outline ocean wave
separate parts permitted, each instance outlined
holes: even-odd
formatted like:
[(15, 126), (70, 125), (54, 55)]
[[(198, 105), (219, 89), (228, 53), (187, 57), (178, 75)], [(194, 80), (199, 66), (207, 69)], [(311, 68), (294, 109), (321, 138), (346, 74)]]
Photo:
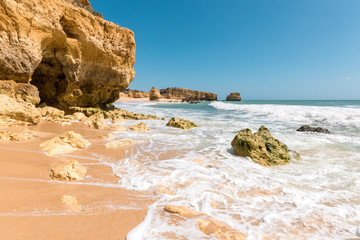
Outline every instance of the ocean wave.
[(360, 109), (358, 108), (335, 107), (313, 106), (289, 105), (261, 104), (235, 104), (219, 102), (214, 102), (208, 105), (219, 110), (234, 111), (237, 113), (241, 113), (244, 117), (262, 119), (266, 119), (270, 121), (295, 122), (305, 124), (309, 124), (338, 127), (360, 127)]

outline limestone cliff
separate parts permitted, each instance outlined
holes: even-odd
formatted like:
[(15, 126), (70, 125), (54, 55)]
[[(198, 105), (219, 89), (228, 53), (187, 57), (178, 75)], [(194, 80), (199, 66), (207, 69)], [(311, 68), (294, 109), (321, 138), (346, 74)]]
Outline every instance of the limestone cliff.
[(41, 101), (53, 106), (66, 109), (70, 106), (92, 106), (103, 105), (115, 101), (119, 96), (119, 91), (129, 86), (134, 78), (135, 49), (134, 32), (102, 19), (100, 15), (93, 10), (87, 0), (0, 0), (0, 80), (12, 80), (18, 83), (31, 83), (39, 89)]
[(174, 87), (174, 88), (161, 89), (160, 91), (161, 95), (165, 98), (171, 99), (175, 99), (187, 101), (216, 101), (217, 99), (217, 94), (208, 92), (199, 91), (195, 90), (191, 90), (184, 88), (178, 88)]

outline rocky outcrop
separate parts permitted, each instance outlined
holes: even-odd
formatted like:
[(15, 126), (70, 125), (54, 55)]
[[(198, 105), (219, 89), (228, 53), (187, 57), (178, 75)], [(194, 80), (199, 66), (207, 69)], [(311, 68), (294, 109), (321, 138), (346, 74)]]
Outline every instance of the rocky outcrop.
[(226, 101), (241, 101), (241, 96), (239, 92), (232, 92), (234, 93), (230, 93), (226, 98)]
[(149, 92), (147, 92), (136, 90), (129, 89), (125, 89), (120, 92), (120, 98), (149, 98), (150, 95)]
[(90, 127), (92, 127), (96, 129), (104, 129), (108, 128), (108, 126), (105, 119), (103, 114), (100, 112), (99, 112), (92, 115), (88, 118), (83, 121)]
[(146, 124), (142, 122), (141, 123), (130, 126), (129, 129), (132, 131), (147, 131), (151, 130), (146, 126)]
[(176, 118), (171, 118), (166, 125), (167, 126), (178, 128), (185, 129), (190, 129), (196, 127), (198, 127), (199, 126), (189, 120)]
[(147, 120), (151, 119), (158, 120), (164, 120), (163, 118), (161, 119), (153, 115), (138, 114), (124, 110), (118, 108), (110, 110), (104, 110), (100, 108), (89, 108), (73, 107), (69, 109), (74, 112), (81, 112), (85, 114), (86, 116), (90, 116), (96, 113), (100, 113), (104, 115), (105, 119), (111, 119), (114, 121), (118, 120), (123, 121), (124, 119), (143, 120)]
[(35, 105), (32, 104), (24, 101), (9, 97), (10, 96), (0, 94), (0, 115), (2, 119), (2, 121), (8, 121), (4, 118), (8, 118), (9, 120), (13, 120), (23, 122), (24, 124), (33, 125), (37, 124), (41, 121), (42, 117), (40, 112), (36, 109)]
[(35, 105), (40, 103), (40, 99), (38, 89), (33, 85), (26, 83), (17, 83), (13, 81), (7, 81), (3, 80), (2, 82), (0, 79), (0, 94), (6, 95), (9, 97), (14, 98), (19, 101), (24, 101)]
[(208, 92), (199, 91), (186, 89), (187, 88), (168, 88), (166, 89), (161, 89), (160, 92), (164, 99), (165, 98), (170, 99), (174, 99), (188, 101), (216, 101), (217, 99), (217, 94)]
[(270, 132), (265, 126), (261, 126), (258, 131), (254, 135), (250, 129), (243, 129), (236, 135), (231, 144), (234, 150), (236, 155), (246, 157), (250, 157), (254, 162), (267, 167), (275, 165), (283, 165), (289, 163), (291, 160), (287, 146), (279, 141), (279, 140), (272, 137)]
[(78, 149), (83, 149), (91, 144), (88, 140), (84, 139), (81, 135), (76, 133), (72, 131), (68, 131), (61, 134), (61, 135), (50, 140), (48, 140), (40, 144), (40, 148), (44, 151), (50, 156), (54, 156), (55, 155), (68, 153), (72, 152)]
[(152, 87), (150, 91), (150, 101), (156, 101), (160, 99), (161, 97), (162, 99), (162, 97), (159, 90), (153, 87)]
[(78, 161), (73, 160), (71, 161), (64, 161), (54, 165), (50, 170), (50, 177), (56, 180), (69, 180), (67, 181), (75, 180), (79, 180), (84, 178), (87, 172), (86, 168), (81, 165)]
[(124, 140), (118, 140), (109, 142), (105, 144), (105, 148), (111, 149), (112, 148), (116, 148), (130, 146), (136, 144), (136, 142), (132, 140), (126, 139)]
[(207, 214), (201, 213), (183, 206), (170, 205), (166, 205), (164, 209), (167, 212), (180, 215), (182, 217), (189, 219), (197, 219), (197, 225), (200, 231), (207, 235), (212, 235), (216, 237), (216, 239), (223, 240), (246, 240), (246, 235), (242, 233), (237, 230), (232, 228), (228, 225), (211, 217)]
[(39, 133), (37, 132), (26, 129), (24, 129), (20, 131), (0, 131), (0, 142), (10, 142), (12, 141), (17, 142), (22, 141), (22, 142), (26, 141), (30, 141), (34, 140), (39, 137)]
[(312, 127), (308, 125), (304, 125), (302, 126), (298, 129), (295, 131), (304, 132), (308, 132), (323, 133), (327, 134), (331, 133), (328, 129), (319, 127)]
[(30, 83), (38, 88), (41, 100), (50, 106), (66, 109), (70, 106), (101, 106), (115, 101), (119, 96), (119, 92), (129, 86), (134, 78), (135, 72), (133, 68), (135, 61), (135, 44), (133, 32), (101, 18), (92, 10), (88, 0), (30, 0), (3, 0), (0, 4), (0, 80), (12, 80), (18, 83)]

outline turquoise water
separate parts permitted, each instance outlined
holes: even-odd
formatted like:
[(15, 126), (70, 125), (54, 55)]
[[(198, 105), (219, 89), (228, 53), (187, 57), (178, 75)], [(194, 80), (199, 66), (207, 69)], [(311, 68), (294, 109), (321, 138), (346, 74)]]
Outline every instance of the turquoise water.
[[(160, 194), (156, 195), (155, 202), (149, 209), (146, 219), (128, 235), (128, 240), (145, 239), (168, 239), (165, 234), (170, 232), (182, 239), (216, 239), (200, 232), (197, 228), (195, 220), (188, 219), (175, 225), (171, 223), (168, 215), (163, 213), (163, 208), (166, 204), (181, 205), (209, 215), (248, 235), (248, 239), (350, 239), (355, 237), (355, 230), (360, 222), (360, 101), (254, 101), (230, 102), (220, 101), (218, 102), (203, 102), (199, 104), (139, 102), (127, 103), (117, 103), (118, 107), (139, 113), (154, 114), (167, 119), (174, 117), (186, 118), (201, 126), (190, 130), (184, 130), (166, 127), (166, 121), (149, 120), (144, 122), (149, 126), (150, 131), (141, 133), (123, 132), (115, 133), (118, 138), (130, 138), (142, 143), (128, 157), (112, 165), (115, 174), (119, 176), (121, 186), (132, 190), (155, 191), (160, 187), (173, 191), (176, 195)], [(230, 145), (231, 141), (239, 130), (246, 128), (256, 131), (262, 124), (268, 127), (274, 136), (302, 155), (301, 161), (294, 160), (285, 166), (266, 168), (254, 163), (251, 159), (235, 156)], [(295, 130), (304, 124), (328, 128), (333, 134), (300, 133)], [(142, 164), (132, 164), (133, 160)], [(132, 120), (125, 125), (134, 124)]]

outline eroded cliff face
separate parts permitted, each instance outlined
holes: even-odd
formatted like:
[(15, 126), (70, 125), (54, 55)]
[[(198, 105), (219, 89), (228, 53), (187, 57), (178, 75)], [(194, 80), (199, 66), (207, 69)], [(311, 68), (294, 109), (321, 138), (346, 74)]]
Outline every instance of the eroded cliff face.
[(119, 91), (129, 86), (134, 78), (135, 72), (133, 68), (135, 61), (135, 46), (134, 33), (113, 23), (103, 20), (99, 14), (92, 10), (90, 3), (86, 0), (0, 0), (0, 80), (12, 80), (18, 83), (31, 83), (39, 89), (41, 101), (49, 105), (65, 109), (71, 106), (79, 106), (83, 107), (98, 106), (113, 102), (119, 97)]

